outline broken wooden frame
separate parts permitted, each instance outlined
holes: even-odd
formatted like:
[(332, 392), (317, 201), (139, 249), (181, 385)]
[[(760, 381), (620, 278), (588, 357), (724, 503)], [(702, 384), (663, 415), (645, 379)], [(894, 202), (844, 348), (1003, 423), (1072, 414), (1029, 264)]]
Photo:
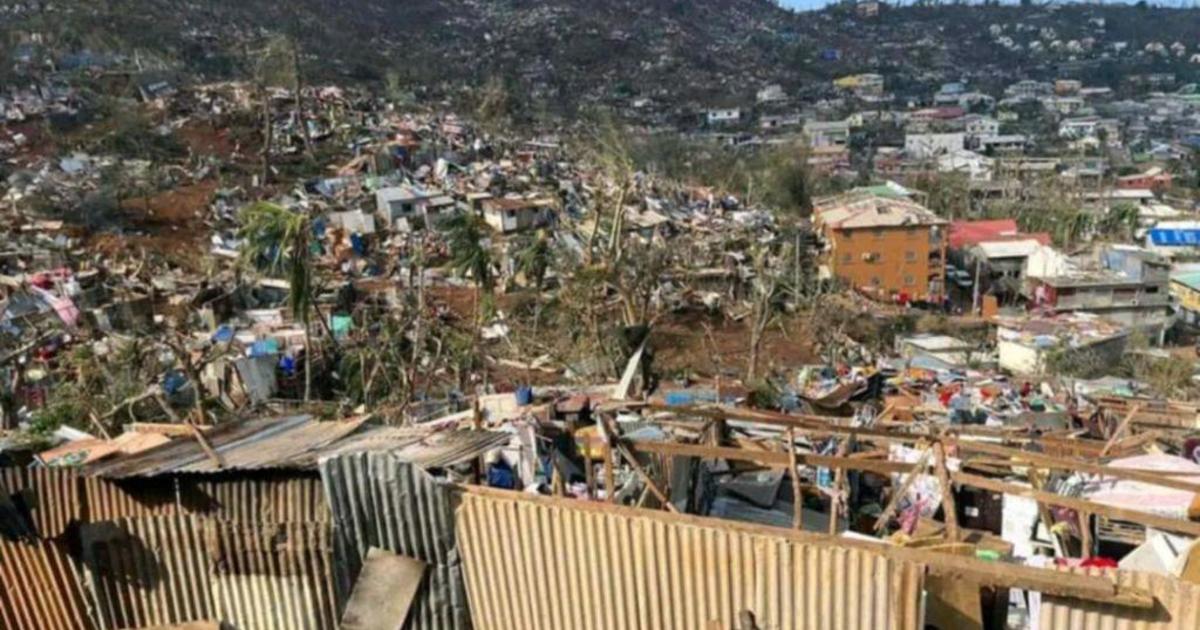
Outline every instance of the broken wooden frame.
[[(798, 453), (791, 453), (733, 447), (671, 442), (622, 440), (615, 435), (610, 437), (636, 454), (640, 452), (666, 456), (685, 456), (746, 462), (770, 468), (790, 468), (798, 465), (826, 467), (837, 470), (854, 470), (883, 476), (912, 473), (917, 468), (925, 469), (926, 474), (943, 475), (953, 483), (1011, 495), (1033, 498), (1042, 506), (1051, 505), (1070, 508), (1086, 514), (1131, 522), (1167, 531), (1200, 537), (1200, 523), (1166, 517), (1055, 494), (961, 471), (951, 473), (940, 460), (931, 469), (926, 458), (916, 468), (911, 464), (886, 460)], [(1107, 478), (1136, 481), (1200, 494), (1200, 483), (1178, 480), (1160, 472), (1112, 467), (1072, 458), (1056, 457), (963, 438), (963, 427), (948, 427), (945, 434), (907, 434), (878, 429), (850, 427), (832, 423), (838, 419), (747, 410), (722, 408), (671, 407), (650, 404), (648, 408), (686, 416), (696, 416), (718, 421), (739, 420), (775, 426), (791, 435), (837, 435), (871, 441), (927, 444), (930, 449), (956, 449), (959, 453), (972, 452), (993, 456), (991, 461), (998, 466), (1007, 462), (1010, 469), (1017, 466), (1078, 472)], [(943, 493), (948, 496), (949, 485), (943, 484)], [(947, 523), (947, 533), (958, 528)]]

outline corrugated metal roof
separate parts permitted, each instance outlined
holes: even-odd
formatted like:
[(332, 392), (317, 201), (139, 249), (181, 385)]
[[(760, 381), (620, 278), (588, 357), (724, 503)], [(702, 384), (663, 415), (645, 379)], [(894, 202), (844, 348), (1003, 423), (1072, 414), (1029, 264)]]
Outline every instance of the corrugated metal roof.
[(219, 467), (196, 439), (184, 438), (135, 454), (86, 466), (84, 474), (114, 479), (184, 473), (206, 474), (231, 471), (283, 469), (302, 470), (315, 468), (317, 460), (323, 456), (362, 450), (392, 450), (402, 453), (404, 459), (428, 467), (445, 466), (472, 458), (508, 441), (509, 437), (506, 433), (464, 430), (445, 431), (365, 425), (365, 419), (342, 421), (317, 421), (307, 415), (244, 422), (218, 427), (204, 435), (221, 460)]
[(1097, 569), (1086, 573), (1094, 575), (1115, 575), (1118, 585), (1139, 588), (1152, 594), (1159, 604), (1152, 609), (1141, 609), (1109, 605), (1083, 600), (1043, 596), (1038, 627), (1042, 630), (1089, 630), (1100, 628), (1107, 630), (1195, 630), (1200, 628), (1200, 585), (1190, 583), (1168, 576), (1132, 571), (1105, 571)]
[(0, 627), (11, 630), (90, 630), (93, 626), (89, 618), (76, 566), (61, 543), (55, 541), (15, 542), (0, 540)]
[(426, 468), (445, 467), (476, 458), (493, 449), (503, 447), (510, 441), (512, 436), (508, 433), (465, 429), (444, 431), (432, 431), (407, 427), (377, 427), (367, 427), (326, 450), (321, 456), (326, 457), (361, 451), (388, 451), (394, 454), (399, 460), (416, 464)]
[[(839, 546), (834, 540), (805, 542), (793, 536), (760, 533), (713, 520), (560, 499), (534, 498), (516, 493), (483, 492), (471, 487), (464, 492), (456, 521), (474, 624), (480, 628), (679, 628), (737, 627), (739, 612), (750, 610), (761, 627), (780, 629), (921, 629), (924, 567), (860, 548)], [(529, 596), (538, 589), (546, 589), (545, 596)]]
[(419, 629), (469, 628), (470, 621), (458, 552), (455, 541), (451, 486), (437, 480), (395, 452), (359, 452), (324, 458), (320, 462), (321, 477), (333, 516), (338, 595), (338, 601), (346, 602), (369, 548), (376, 547), (420, 560), (429, 565), (427, 580), (418, 594), (406, 627)]

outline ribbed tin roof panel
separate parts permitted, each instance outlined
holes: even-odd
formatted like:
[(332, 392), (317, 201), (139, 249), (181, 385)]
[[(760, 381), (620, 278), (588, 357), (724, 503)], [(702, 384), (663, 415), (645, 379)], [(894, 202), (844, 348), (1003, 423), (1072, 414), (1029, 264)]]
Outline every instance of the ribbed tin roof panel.
[(266, 477), (243, 477), (214, 480), (206, 476), (180, 480), (181, 493), (186, 494), (183, 507), (187, 512), (223, 521), (273, 523), (294, 522), (329, 523), (331, 519), (319, 478), (316, 474), (310, 472), (298, 475), (281, 475)]
[(42, 538), (55, 538), (65, 532), (70, 523), (81, 519), (81, 492), (79, 480), (74, 470), (66, 469), (0, 467), (0, 484), (26, 512), (37, 535)]
[(17, 542), (0, 540), (0, 627), (13, 630), (87, 630), (93, 627), (89, 619), (77, 568), (60, 542), (52, 541)]
[(333, 518), (338, 574), (338, 602), (345, 602), (369, 548), (376, 547), (423, 561), (429, 565), (426, 582), (417, 596), (406, 628), (469, 628), (470, 621), (455, 538), (451, 489), (396, 453), (386, 452), (360, 452), (321, 459), (320, 466), (322, 481)]
[(102, 629), (117, 629), (172, 624), (213, 619), (209, 567), (202, 528), (197, 519), (183, 516), (131, 519), (87, 524), (81, 528), (84, 562), (89, 584), (97, 604), (97, 613)]
[(738, 627), (738, 613), (750, 610), (761, 627), (798, 630), (919, 629), (923, 622), (921, 597), (924, 567), (892, 559), (865, 549), (801, 541), (793, 537), (730, 527), (710, 519), (678, 519), (669, 514), (627, 509), (587, 509), (577, 501), (530, 498), (514, 493), (509, 498), (468, 490), (462, 497), (457, 526), (474, 623), (478, 628), (677, 628)]
[(329, 523), (237, 524), (208, 520), (204, 523), (213, 563), (211, 588), (217, 618), (231, 621), (240, 630), (333, 630), (336, 626), (337, 607), (333, 579), (333, 558)]
[(1158, 603), (1153, 609), (1140, 609), (1108, 605), (1083, 600), (1043, 596), (1039, 617), (1041, 630), (1200, 630), (1200, 585), (1189, 583), (1169, 576), (1129, 571), (1105, 572), (1099, 569), (1090, 571), (1092, 575), (1115, 575), (1118, 585), (1141, 589), (1153, 595)]

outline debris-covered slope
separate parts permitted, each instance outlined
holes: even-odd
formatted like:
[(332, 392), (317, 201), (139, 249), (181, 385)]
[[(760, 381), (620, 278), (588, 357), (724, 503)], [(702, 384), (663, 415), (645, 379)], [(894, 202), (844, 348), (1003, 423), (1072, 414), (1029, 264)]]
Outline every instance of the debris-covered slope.
[[(0, 17), (13, 45), (39, 40), (78, 64), (82, 50), (90, 62), (106, 55), (135, 56), (140, 64), (164, 61), (211, 79), (242, 72), (266, 37), (282, 33), (301, 41), (308, 70), (315, 77), (382, 81), (390, 77), (406, 89), (432, 90), (477, 85), (496, 76), (509, 84), (514, 97), (559, 104), (642, 97), (670, 104), (743, 98), (765, 83), (781, 83), (789, 93), (827, 89), (829, 78), (845, 72), (880, 70), (897, 82), (926, 84), (965, 78), (985, 82), (1034, 73), (1089, 73), (1101, 78), (1136, 68), (1177, 71), (1187, 80), (1196, 74), (1194, 33), (1200, 32), (1200, 10), (1083, 5), (1040, 7), (992, 6), (884, 7), (878, 15), (865, 17), (846, 5), (805, 13), (789, 12), (766, 0), (301, 0), (284, 4), (262, 0), (216, 0), (183, 4), (166, 0), (109, 0), (105, 2), (67, 2), (16, 6)], [(1146, 51), (1160, 43), (1167, 53)], [(1168, 51), (1178, 41), (1185, 50)]]

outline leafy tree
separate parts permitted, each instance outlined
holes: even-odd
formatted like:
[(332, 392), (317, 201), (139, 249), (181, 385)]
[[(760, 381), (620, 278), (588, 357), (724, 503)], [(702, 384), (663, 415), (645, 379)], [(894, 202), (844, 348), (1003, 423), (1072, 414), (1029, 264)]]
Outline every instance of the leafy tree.
[(474, 317), (472, 337), (473, 343), (473, 360), (478, 360), (478, 350), (480, 331), (483, 321), (484, 296), (485, 290), (489, 297), (494, 285), (494, 277), (492, 273), (492, 255), (484, 243), (487, 226), (480, 217), (470, 213), (460, 213), (446, 220), (443, 224), (451, 256), (451, 266), (456, 273), (465, 277), (470, 276), (475, 284), (474, 299)]
[(241, 253), (243, 262), (251, 268), (264, 270), (268, 273), (285, 277), (289, 282), (288, 302), (292, 316), (303, 323), (305, 332), (305, 402), (311, 399), (312, 356), (311, 329), (312, 314), (315, 308), (314, 281), (314, 249), (317, 245), (313, 238), (312, 224), (308, 215), (291, 211), (279, 205), (266, 202), (257, 202), (242, 209), (239, 217), (240, 223), (239, 236), (243, 241)]

